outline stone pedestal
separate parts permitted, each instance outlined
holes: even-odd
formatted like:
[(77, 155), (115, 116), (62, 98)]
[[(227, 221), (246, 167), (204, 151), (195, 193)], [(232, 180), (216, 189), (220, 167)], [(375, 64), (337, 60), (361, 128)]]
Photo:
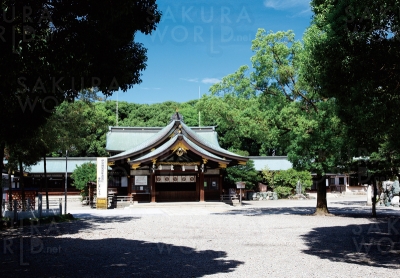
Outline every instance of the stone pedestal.
[(391, 201), (391, 205), (398, 207), (399, 207), (399, 196), (394, 196)]

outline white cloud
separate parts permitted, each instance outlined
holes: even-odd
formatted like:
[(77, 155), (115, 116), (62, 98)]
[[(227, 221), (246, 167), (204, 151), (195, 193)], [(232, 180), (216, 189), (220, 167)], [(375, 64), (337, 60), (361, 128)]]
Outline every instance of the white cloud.
[(193, 82), (197, 83), (200, 82), (206, 84), (214, 84), (219, 82), (222, 80), (215, 78), (204, 78), (200, 81), (199, 82), (199, 78), (179, 78), (182, 80), (189, 82)]
[(222, 80), (215, 78), (203, 78), (201, 82), (205, 84), (213, 84), (218, 83)]
[(199, 78), (179, 78), (182, 80), (190, 82), (199, 82), (198, 79)]
[(268, 8), (272, 8), (278, 10), (282, 10), (294, 8), (299, 8), (309, 7), (310, 5), (310, 0), (265, 0), (264, 3), (264, 5)]

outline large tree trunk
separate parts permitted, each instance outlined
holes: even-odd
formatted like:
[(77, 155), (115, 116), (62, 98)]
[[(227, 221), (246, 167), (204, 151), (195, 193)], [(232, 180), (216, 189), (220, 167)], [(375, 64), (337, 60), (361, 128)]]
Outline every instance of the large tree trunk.
[(44, 155), (44, 180), (45, 184), (46, 198), (46, 209), (49, 210), (49, 201), (48, 190), (47, 173), (46, 159), (46, 155)]
[(12, 174), (11, 167), (8, 168), (8, 173), (9, 189), (9, 193), (8, 191), (9, 195), (8, 199), (9, 201), (9, 210), (11, 211), (13, 210), (12, 201)]
[(0, 145), (1, 150), (0, 151), (1, 160), (0, 165), (0, 173), (2, 174), (1, 178), (1, 182), (0, 199), (0, 218), (2, 218), (3, 214), (2, 207), (3, 209), (3, 187), (5, 183), (3, 183), (3, 172), (4, 164), (3, 166), (4, 156), (5, 142), (3, 141)]
[(322, 176), (318, 174), (317, 176), (317, 180), (319, 181), (321, 181), (317, 183), (317, 203), (316, 210), (314, 214), (315, 215), (328, 215), (330, 214), (327, 206), (326, 186), (325, 182), (326, 178), (322, 180)]
[(22, 207), (22, 211), (26, 211), (25, 191), (24, 184), (23, 168), (23, 164), (21, 159), (18, 160), (19, 164), (20, 179), (20, 183)]
[(6, 183), (3, 183), (3, 177), (1, 180), (1, 185), (0, 189), (1, 187), (0, 194), (0, 220), (3, 216), (3, 185)]
[(373, 187), (373, 191), (371, 195), (372, 207), (372, 216), (375, 217), (376, 217), (376, 202), (377, 188), (375, 178), (375, 176), (373, 176), (372, 179)]
[(0, 154), (1, 158), (0, 167), (0, 173), (3, 173), (4, 165), (3, 163), (5, 155), (5, 142), (3, 142), (5, 141), (1, 142), (0, 147)]

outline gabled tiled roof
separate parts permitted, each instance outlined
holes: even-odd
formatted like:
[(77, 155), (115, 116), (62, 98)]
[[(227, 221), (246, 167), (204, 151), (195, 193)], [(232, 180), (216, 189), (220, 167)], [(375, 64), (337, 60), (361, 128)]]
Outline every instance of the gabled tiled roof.
[(222, 158), (211, 153), (197, 145), (187, 138), (183, 136), (183, 139), (188, 145), (199, 153), (203, 155), (207, 158), (212, 158), (216, 160), (224, 161), (227, 163), (231, 162), (229, 161), (231, 160), (225, 160)]
[[(149, 161), (150, 158), (153, 158), (166, 152), (178, 139), (173, 140), (169, 140), (168, 137), (175, 133), (174, 137), (183, 139), (192, 151), (196, 153), (200, 156), (204, 156), (211, 160), (221, 163), (229, 164), (231, 160), (244, 162), (248, 160), (248, 158), (235, 154), (224, 149), (219, 146), (215, 130), (213, 127), (200, 128), (192, 128), (198, 131), (196, 133), (189, 127), (181, 121), (176, 120), (154, 134), (145, 141), (129, 149), (110, 157), (109, 162), (126, 158), (132, 158), (131, 162)], [(199, 134), (210, 134), (211, 141), (209, 141), (203, 136)], [(135, 134), (140, 133), (139, 128), (132, 128)], [(154, 128), (150, 128), (142, 131), (147, 131), (154, 132)], [(124, 131), (116, 130), (115, 135)], [(149, 152), (150, 148), (155, 148), (155, 151)], [(143, 157), (139, 155), (144, 154)]]
[(106, 136), (106, 150), (110, 152), (122, 152), (135, 147), (148, 140), (153, 136), (158, 133), (161, 129), (157, 130), (151, 129), (153, 130), (145, 130), (145, 129), (135, 132), (132, 131), (132, 129), (122, 128), (110, 128), (110, 130)]
[(202, 148), (198, 146), (191, 141), (180, 134), (181, 135), (174, 136), (173, 138), (157, 148), (155, 151), (150, 152), (145, 155), (138, 158), (134, 160), (131, 160), (131, 162), (141, 162), (148, 161), (170, 150), (179, 140), (183, 140), (190, 148), (196, 152), (201, 156), (205, 158), (214, 160), (218, 162), (224, 162), (229, 165), (230, 160), (226, 160), (213, 154)]
[(199, 136), (194, 132), (186, 125), (183, 123), (182, 122), (182, 126), (185, 134), (186, 132), (188, 136), (196, 142), (211, 150), (211, 149), (223, 154), (224, 154), (233, 158), (235, 158), (247, 160), (247, 158), (228, 151), (222, 148), (218, 145), (215, 145), (205, 140)]
[(146, 154), (146, 155), (140, 157), (134, 160), (131, 161), (134, 162), (135, 162), (148, 160), (161, 154), (170, 149), (176, 142), (178, 138), (178, 136), (174, 136), (173, 138), (167, 141), (167, 142), (160, 146), (155, 150)]
[[(147, 141), (166, 127), (110, 127), (108, 132), (106, 136), (106, 150), (110, 152), (117, 153), (132, 149), (146, 141)], [(204, 127), (190, 127), (196, 134), (205, 140), (215, 145), (219, 145), (218, 141), (217, 134), (214, 127), (210, 126)]]
[(111, 161), (124, 158), (129, 156), (133, 156), (138, 153), (142, 152), (162, 140), (169, 136), (174, 130), (173, 126), (177, 123), (173, 122), (172, 122), (164, 128), (162, 130), (155, 134), (147, 140), (136, 146), (132, 148), (113, 156), (108, 159)]

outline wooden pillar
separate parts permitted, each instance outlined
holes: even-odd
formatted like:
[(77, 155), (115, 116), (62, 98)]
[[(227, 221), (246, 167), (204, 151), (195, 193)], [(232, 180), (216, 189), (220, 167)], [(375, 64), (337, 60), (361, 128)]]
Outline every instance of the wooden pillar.
[(197, 201), (200, 201), (200, 175), (198, 172), (196, 180), (196, 191)]
[(199, 175), (199, 194), (200, 192), (199, 200), (200, 202), (204, 202), (204, 174), (202, 171)]
[(151, 202), (156, 202), (156, 198), (155, 181), (155, 175), (153, 172), (150, 176), (150, 184), (151, 198)]
[(220, 195), (223, 195), (223, 176), (221, 172), (221, 169), (219, 172), (219, 182), (218, 180), (219, 184), (219, 191)]
[(131, 177), (126, 178), (128, 179), (128, 191), (127, 189), (128, 196), (131, 196), (133, 183), (133, 178)]

